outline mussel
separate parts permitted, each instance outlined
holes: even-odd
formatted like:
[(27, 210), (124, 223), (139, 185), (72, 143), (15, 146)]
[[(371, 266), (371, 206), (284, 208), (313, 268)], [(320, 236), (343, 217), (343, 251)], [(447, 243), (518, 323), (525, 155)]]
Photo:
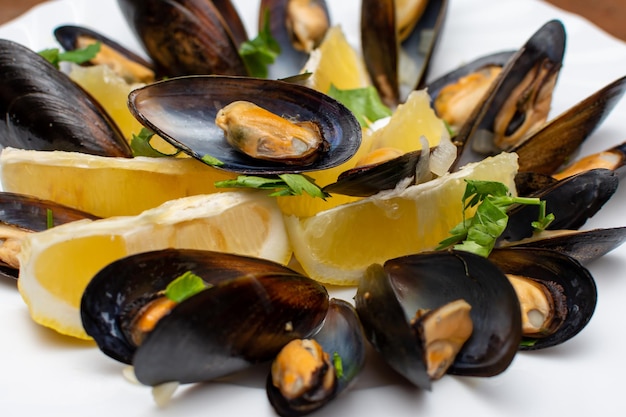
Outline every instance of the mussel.
[(12, 41), (0, 40), (0, 112), (2, 119), (0, 126), (0, 142), (2, 146), (38, 150), (59, 150), (80, 152), (105, 156), (131, 157), (132, 154), (128, 143), (114, 122), (94, 99), (64, 74), (32, 50)]
[(247, 75), (248, 71), (238, 51), (240, 44), (247, 39), (247, 34), (239, 16), (229, 0), (212, 1), (204, 0), (117, 0), (124, 17), (148, 55), (154, 62), (158, 73), (168, 77), (197, 74)]
[[(169, 382), (188, 383), (205, 381), (238, 371), (253, 364), (271, 360), (284, 345), (294, 338), (306, 338), (315, 333), (322, 323), (328, 308), (328, 293), (322, 285), (283, 266), (256, 258), (199, 250), (167, 249), (133, 255), (111, 263), (96, 274), (85, 290), (81, 303), (81, 316), (85, 329), (94, 339), (103, 352), (119, 361), (132, 364), (138, 381), (146, 385), (155, 386)], [(163, 298), (163, 292), (172, 281), (188, 272), (202, 279), (207, 288), (181, 301), (173, 303), (151, 328), (138, 338), (141, 342), (137, 347), (133, 342), (136, 321), (148, 312), (154, 300)]]
[[(371, 265), (359, 284), (355, 298), (356, 308), (369, 340), (389, 365), (413, 384), (424, 389), (430, 389), (434, 374), (428, 372), (432, 367), (439, 378), (442, 372), (460, 375), (491, 376), (504, 371), (512, 361), (521, 340), (521, 316), (519, 302), (513, 288), (502, 272), (487, 259), (467, 252), (453, 251), (441, 251), (417, 254), (388, 260), (383, 265), (375, 264)], [(442, 330), (443, 334), (429, 338), (424, 336), (427, 325), (419, 320), (431, 311), (435, 313), (434, 331)], [(452, 312), (465, 320), (447, 322), (438, 309), (454, 302)], [(461, 336), (467, 337), (468, 325), (471, 330), (469, 338), (464, 341)], [(469, 325), (467, 321), (467, 307), (463, 303), (469, 304)]]
[[(222, 169), (245, 173), (265, 173), (302, 172), (330, 168), (348, 160), (357, 150), (361, 141), (361, 128), (353, 114), (339, 102), (317, 91), (295, 84), (280, 81), (243, 77), (211, 76), (189, 76), (169, 79), (134, 90), (129, 94), (129, 104), (131, 111), (140, 122), (179, 149), (204, 162), (208, 155), (220, 161), (218, 165)], [(278, 143), (278, 137), (268, 137), (256, 123), (265, 124), (266, 118), (237, 119), (228, 123), (237, 128), (237, 135), (244, 131), (244, 137), (237, 140), (244, 147), (253, 142), (252, 148), (270, 152), (272, 158), (255, 158), (243, 153), (228, 143), (224, 132), (216, 123), (216, 117), (221, 110), (237, 100), (252, 103), (280, 118), (279, 122), (290, 128), (297, 123), (310, 123), (319, 133), (319, 140), (311, 148), (315, 157), (310, 160), (306, 152), (296, 164), (279, 149), (284, 145)], [(292, 138), (294, 142), (301, 142)]]
[(308, 339), (299, 339), (289, 342), (274, 359), (266, 387), (268, 398), (279, 416), (301, 416), (312, 412), (322, 407), (352, 385), (365, 364), (366, 341), (364, 332), (354, 307), (346, 301), (332, 297), (322, 328)]
[(424, 88), (430, 62), (442, 28), (447, 10), (447, 0), (416, 1), (366, 0), (361, 3), (361, 42), (364, 61), (373, 84), (378, 91), (384, 103), (392, 108), (405, 100), (408, 91)]
[(561, 344), (578, 334), (589, 322), (594, 312), (597, 301), (597, 292), (595, 282), (589, 271), (573, 258), (553, 250), (534, 248), (509, 248), (493, 250), (488, 259), (504, 272), (514, 284), (519, 297), (524, 329), (520, 350), (536, 350)]
[(146, 83), (153, 82), (156, 77), (153, 65), (142, 57), (131, 51), (119, 43), (89, 28), (75, 25), (64, 25), (57, 27), (54, 31), (55, 38), (66, 51), (71, 51), (87, 47), (89, 45), (100, 42), (100, 50), (96, 56), (91, 60), (83, 65), (107, 65), (123, 78), (127, 83)]

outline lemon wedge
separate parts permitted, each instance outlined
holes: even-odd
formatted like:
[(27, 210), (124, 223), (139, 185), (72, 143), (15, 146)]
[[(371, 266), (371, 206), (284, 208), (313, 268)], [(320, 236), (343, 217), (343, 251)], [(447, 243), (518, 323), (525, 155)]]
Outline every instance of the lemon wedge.
[(20, 262), (18, 289), (27, 305), (34, 321), (64, 334), (85, 339), (89, 338), (82, 327), (79, 310), (82, 294), (90, 279), (103, 267), (113, 261), (134, 253), (167, 248), (184, 248), (214, 250), (263, 258), (286, 264), (290, 261), (292, 253), (281, 214), (274, 199), (256, 192), (239, 191), (193, 196), (170, 201), (135, 216), (121, 216), (93, 221), (85, 220), (65, 224), (41, 232), (30, 234), (24, 239), (18, 258)]

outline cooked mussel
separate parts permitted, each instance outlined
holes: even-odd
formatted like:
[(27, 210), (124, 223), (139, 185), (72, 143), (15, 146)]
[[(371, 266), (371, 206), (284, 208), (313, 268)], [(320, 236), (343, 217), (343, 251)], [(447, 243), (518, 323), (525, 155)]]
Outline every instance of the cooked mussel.
[[(518, 299), (513, 288), (502, 272), (489, 260), (467, 252), (453, 251), (429, 252), (392, 259), (381, 265), (375, 264), (369, 267), (358, 288), (355, 300), (356, 308), (369, 340), (390, 366), (418, 387), (430, 389), (433, 377), (426, 370), (433, 365), (427, 363), (427, 356), (439, 357), (439, 364), (449, 365), (443, 372), (461, 375), (486, 376), (496, 375), (508, 367), (517, 351), (521, 336), (521, 317)], [(411, 326), (413, 319), (427, 312), (454, 302), (452, 311), (460, 317), (466, 317), (467, 307), (460, 299), (470, 306), (471, 334), (456, 354), (451, 357), (445, 352), (454, 351), (452, 347), (458, 344), (457, 337), (467, 334), (466, 320), (462, 321), (458, 331), (434, 340), (432, 351), (419, 336), (421, 331)], [(459, 322), (453, 321), (447, 326), (442, 326), (444, 330), (455, 327)], [(436, 364), (437, 375), (441, 375), (441, 370)]]
[(54, 31), (55, 38), (66, 51), (71, 51), (84, 48), (91, 44), (100, 43), (100, 50), (96, 56), (87, 63), (90, 65), (107, 65), (123, 78), (129, 83), (147, 83), (155, 81), (155, 73), (151, 63), (119, 43), (111, 39), (100, 33), (86, 27), (71, 25), (64, 25), (57, 27)]
[[(300, 172), (330, 168), (348, 160), (358, 149), (361, 139), (361, 128), (353, 114), (339, 102), (317, 91), (295, 84), (280, 81), (243, 77), (209, 76), (192, 76), (175, 78), (155, 83), (132, 91), (129, 96), (129, 104), (131, 111), (140, 122), (176, 147), (196, 158), (206, 162), (205, 157), (210, 156), (220, 161), (219, 168), (244, 173), (267, 173)], [(306, 160), (295, 164), (291, 161), (267, 160), (249, 157), (227, 143), (224, 132), (215, 122), (219, 110), (236, 101), (250, 102), (284, 119), (285, 125), (301, 122), (310, 122), (319, 130), (321, 149), (313, 147), (317, 154), (312, 162)], [(255, 140), (256, 129), (249, 125), (245, 132), (252, 133), (244, 140)]]
[(597, 301), (597, 292), (595, 282), (589, 271), (573, 258), (553, 250), (534, 248), (509, 248), (493, 250), (488, 259), (500, 268), (514, 284), (522, 308), (523, 338), (520, 348), (524, 350), (535, 350), (560, 344), (572, 338), (584, 328), (592, 317)]
[(324, 323), (319, 332), (307, 339), (299, 339), (289, 342), (275, 358), (267, 382), (267, 394), (271, 403), (280, 416), (301, 416), (312, 412), (322, 407), (352, 385), (363, 367), (365, 362), (366, 339), (355, 309), (352, 305), (343, 300), (334, 298), (330, 300), (329, 308)]
[(124, 17), (149, 56), (154, 62), (158, 72), (169, 77), (196, 74), (247, 75), (247, 69), (238, 51), (241, 42), (247, 38), (244, 27), (230, 0), (211, 1), (203, 0), (117, 0)]
[(32, 50), (12, 41), (0, 40), (0, 114), (2, 118), (0, 125), (0, 141), (2, 146), (38, 150), (56, 150), (73, 151), (105, 156), (132, 157), (129, 144), (113, 121), (95, 100), (64, 74)]
[(461, 128), (456, 137), (461, 152), (455, 167), (457, 168), (472, 160), (481, 159), (486, 155), (508, 150), (515, 146), (523, 136), (535, 131), (544, 124), (547, 119), (552, 99), (552, 95), (563, 60), (566, 36), (563, 24), (556, 19), (545, 24), (531, 36), (528, 40), (508, 62), (491, 87), (481, 105), (475, 109), (469, 119)]
[[(305, 338), (316, 332), (325, 317), (328, 306), (328, 293), (322, 285), (283, 266), (264, 260), (208, 251), (167, 249), (134, 255), (111, 263), (96, 274), (85, 290), (81, 303), (81, 315), (85, 329), (104, 353), (121, 362), (133, 364), (136, 377), (144, 384), (154, 386), (168, 382), (190, 383), (208, 380), (240, 370), (255, 363), (271, 360), (282, 347), (292, 339)], [(182, 301), (175, 303), (142, 338), (140, 346), (135, 346), (127, 337), (131, 332), (129, 328), (137, 315), (166, 288), (168, 284), (185, 273), (191, 273), (201, 278), (209, 287)]]
[(19, 262), (16, 255), (20, 250), (22, 238), (28, 233), (42, 231), (60, 224), (87, 218), (96, 220), (96, 216), (47, 200), (40, 199), (30, 196), (5, 192), (0, 192), (0, 274), (17, 280), (19, 271)]
[(361, 40), (363, 57), (372, 82), (378, 91), (384, 103), (391, 107), (395, 107), (404, 100), (409, 91), (424, 88), (430, 61), (445, 19), (447, 8), (447, 0), (416, 1), (366, 0), (361, 3)]

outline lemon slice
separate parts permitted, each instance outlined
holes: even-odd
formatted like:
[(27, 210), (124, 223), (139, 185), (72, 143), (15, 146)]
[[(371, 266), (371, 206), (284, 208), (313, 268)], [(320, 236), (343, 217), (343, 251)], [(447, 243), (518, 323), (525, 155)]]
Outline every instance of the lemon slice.
[(308, 80), (308, 86), (324, 93), (329, 93), (331, 84), (340, 89), (353, 89), (365, 87), (370, 85), (369, 78), (362, 59), (353, 47), (348, 42), (340, 26), (336, 25), (330, 28), (327, 32), (320, 46), (312, 51), (302, 71), (313, 73)]
[(103, 217), (122, 215), (135, 215), (173, 199), (194, 195), (224, 191), (213, 186), (216, 181), (235, 178), (235, 174), (214, 168), (191, 158), (150, 158), (146, 157), (126, 158), (102, 157), (75, 152), (22, 150), (5, 147), (0, 154), (0, 179), (4, 191), (26, 194), (53, 201)]
[(31, 316), (35, 322), (67, 335), (88, 339), (81, 323), (79, 308), (82, 294), (86, 286), (95, 273), (112, 261), (135, 253), (172, 247), (211, 250), (233, 253), (268, 259), (284, 264), (288, 263), (292, 254), (283, 221), (282, 214), (273, 199), (257, 192), (240, 191), (194, 196), (173, 200), (135, 216), (122, 216), (92, 221), (86, 220), (69, 223), (41, 232), (30, 234), (23, 242), (19, 256), (20, 266), (18, 289), (29, 308)]
[(301, 218), (286, 215), (285, 221), (295, 257), (306, 273), (312, 278), (324, 283), (340, 285), (355, 285), (371, 263), (381, 263), (392, 258), (435, 248), (448, 234), (450, 229), (462, 220), (462, 197), (465, 190), (465, 179), (474, 179), (498, 181), (508, 186), (510, 190), (515, 190), (514, 177), (517, 171), (517, 155), (504, 153), (473, 164), (469, 164), (459, 171), (441, 176), (434, 180), (400, 190), (382, 193), (321, 212), (311, 217)]

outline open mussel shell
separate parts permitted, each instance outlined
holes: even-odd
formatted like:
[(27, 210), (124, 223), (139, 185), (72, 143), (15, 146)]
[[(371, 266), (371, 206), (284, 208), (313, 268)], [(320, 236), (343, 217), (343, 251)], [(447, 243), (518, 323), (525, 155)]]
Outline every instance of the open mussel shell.
[(266, 388), (269, 401), (280, 416), (287, 417), (292, 417), (305, 415), (321, 408), (351, 386), (355, 381), (365, 363), (366, 347), (367, 341), (360, 321), (354, 307), (346, 301), (332, 297), (323, 325), (319, 332), (310, 337), (320, 344), (324, 351), (330, 355), (332, 361), (333, 356), (338, 356), (341, 364), (341, 372), (331, 368), (330, 372), (335, 372), (336, 380), (331, 391), (316, 390), (301, 397), (291, 400), (282, 395), (280, 391), (272, 382), (272, 375), (268, 376)]
[(170, 77), (195, 74), (247, 75), (247, 70), (238, 52), (240, 39), (233, 36), (233, 32), (241, 34), (241, 28), (232, 30), (236, 26), (225, 19), (238, 18), (237, 14), (228, 13), (222, 14), (218, 6), (231, 12), (235, 10), (228, 0), (216, 2), (203, 0), (117, 0), (122, 14), (147, 53), (153, 61), (159, 73)]
[[(447, 0), (430, 0), (407, 38), (401, 41), (399, 37), (398, 22), (395, 2), (390, 0), (364, 0), (361, 6), (361, 40), (363, 56), (366, 67), (372, 81), (386, 106), (394, 107), (403, 101), (410, 90), (423, 88), (428, 74), (429, 64), (441, 32), (447, 10)], [(402, 69), (412, 67), (409, 75)], [(408, 85), (408, 92), (404, 91), (403, 85)], [(404, 66), (401, 62), (404, 58), (407, 62)]]
[(482, 104), (474, 110), (470, 118), (461, 128), (455, 139), (461, 151), (453, 168), (455, 170), (469, 162), (479, 160), (489, 155), (512, 149), (525, 134), (544, 124), (548, 116), (553, 91), (561, 68), (565, 50), (566, 33), (562, 22), (552, 19), (537, 30), (508, 62), (487, 94)]
[[(138, 348), (127, 339), (122, 318), (153, 294), (163, 291), (172, 280), (189, 271), (199, 276), (209, 284), (215, 285), (244, 276), (249, 276), (232, 287), (241, 289), (241, 299), (234, 291), (222, 289), (218, 292), (223, 299), (212, 299), (212, 295), (204, 295), (192, 302), (194, 307), (183, 307), (190, 299), (178, 305), (174, 310), (182, 309), (161, 326), (161, 321), (157, 326), (160, 330), (147, 338), (140, 347), (148, 352), (157, 351), (154, 358), (147, 353), (142, 354), (139, 364), (163, 361), (175, 368), (174, 356), (183, 361), (186, 348), (197, 353), (201, 346), (194, 345), (196, 340), (205, 340), (205, 353), (212, 343), (218, 344), (215, 349), (231, 349), (227, 354), (248, 356), (274, 348), (277, 339), (292, 338), (305, 335), (317, 329), (326, 312), (328, 297), (326, 290), (320, 285), (298, 276), (293, 270), (270, 261), (242, 256), (208, 251), (177, 249), (168, 249), (133, 255), (112, 263), (96, 274), (87, 287), (81, 301), (81, 318), (85, 330), (96, 342), (103, 353), (123, 363), (132, 363)], [(257, 333), (258, 340), (249, 341), (252, 354), (236, 343), (246, 337), (245, 331), (260, 331), (266, 324), (268, 333)], [(176, 352), (180, 340), (192, 345), (180, 347), (184, 352)], [(272, 287), (265, 283), (274, 280), (285, 287)], [(294, 331), (285, 331), (284, 327), (290, 320)], [(199, 368), (198, 364), (190, 363), (184, 367)], [(144, 377), (153, 384), (153, 374)], [(273, 278), (262, 278), (258, 284), (257, 277), (266, 275)], [(153, 372), (168, 372), (159, 368)], [(162, 356), (166, 352), (173, 357)], [(139, 375), (144, 372), (140, 365)], [(180, 380), (189, 379), (183, 375)], [(242, 359), (232, 359), (238, 363)], [(185, 331), (191, 332), (183, 337)]]
[(447, 372), (456, 375), (490, 376), (503, 372), (512, 361), (521, 339), (521, 318), (519, 302), (514, 290), (502, 272), (487, 259), (467, 252), (446, 251), (416, 254), (389, 260), (383, 266), (376, 264), (369, 267), (358, 288), (355, 300), (356, 308), (369, 340), (390, 366), (418, 387), (430, 390), (431, 382), (426, 370), (423, 347), (410, 326), (410, 321), (419, 309), (430, 310), (457, 299), (463, 299), (470, 304), (474, 331), (457, 355)]
[(623, 244), (626, 240), (626, 227), (613, 227), (611, 228), (598, 228), (587, 230), (551, 230), (543, 231), (540, 235), (531, 237), (523, 240), (502, 245), (501, 247), (529, 247), (549, 249), (565, 254), (584, 264), (591, 262), (605, 255)]
[(521, 142), (510, 150), (518, 154), (519, 171), (553, 174), (564, 164), (570, 161), (581, 145), (602, 122), (623, 96), (626, 89), (626, 77), (621, 77), (596, 92), (549, 122), (536, 132), (527, 137)]
[(381, 191), (388, 190), (395, 188), (401, 180), (412, 177), (416, 177), (416, 168), (421, 156), (421, 150), (406, 153), (398, 157), (382, 163), (360, 167), (353, 168), (340, 174), (335, 182), (328, 185), (322, 189), (326, 192), (352, 196), (365, 197), (373, 195)]
[(536, 248), (508, 248), (493, 250), (488, 259), (506, 274), (512, 274), (527, 277), (546, 286), (555, 297), (556, 308), (563, 321), (556, 331), (550, 335), (542, 338), (528, 338), (524, 337), (520, 349), (525, 350), (536, 350), (553, 346), (560, 344), (570, 339), (580, 332), (587, 324), (593, 315), (597, 302), (597, 291), (595, 282), (589, 271), (577, 261), (566, 255), (552, 250)]
[(62, 72), (58, 70), (38, 54), (26, 47), (8, 40), (0, 40), (0, 135), (2, 146), (24, 149), (73, 151), (104, 156), (132, 157), (129, 144), (113, 121), (96, 101)]
[[(269, 74), (267, 78), (278, 79), (293, 76), (300, 73), (309, 58), (311, 50), (317, 47), (330, 26), (331, 19), (326, 0), (261, 0), (259, 8), (258, 21), (259, 32), (263, 29), (265, 19), (269, 18), (270, 31), (273, 37), (280, 46), (280, 53), (273, 64), (268, 67)], [(294, 27), (298, 31), (302, 34), (294, 34)], [(305, 32), (309, 35), (303, 40)]]
[[(306, 87), (281, 81), (244, 77), (210, 76), (189, 76), (169, 79), (134, 90), (129, 94), (129, 106), (131, 111), (140, 122), (179, 149), (200, 160), (208, 154), (224, 163), (219, 168), (240, 173), (272, 174), (289, 172), (294, 173), (331, 168), (344, 162), (354, 155), (361, 142), (361, 127), (353, 114), (342, 104), (326, 95)], [(303, 165), (294, 165), (252, 158), (238, 151), (227, 142), (222, 131), (215, 123), (216, 114), (220, 109), (236, 100), (248, 101), (290, 120), (307, 121), (316, 123), (328, 147), (314, 162)]]
[[(619, 179), (614, 171), (602, 168), (598, 168), (582, 172), (558, 181), (529, 195), (531, 197), (537, 197), (546, 202), (546, 214), (551, 213), (556, 217), (548, 227), (549, 230), (576, 230), (583, 226), (587, 220), (596, 214), (600, 209), (614, 194), (619, 184)], [(510, 207), (508, 214), (508, 222), (506, 228), (499, 238), (499, 242), (505, 242), (512, 243), (532, 236), (533, 230), (531, 223), (538, 218), (538, 206), (519, 205)]]

